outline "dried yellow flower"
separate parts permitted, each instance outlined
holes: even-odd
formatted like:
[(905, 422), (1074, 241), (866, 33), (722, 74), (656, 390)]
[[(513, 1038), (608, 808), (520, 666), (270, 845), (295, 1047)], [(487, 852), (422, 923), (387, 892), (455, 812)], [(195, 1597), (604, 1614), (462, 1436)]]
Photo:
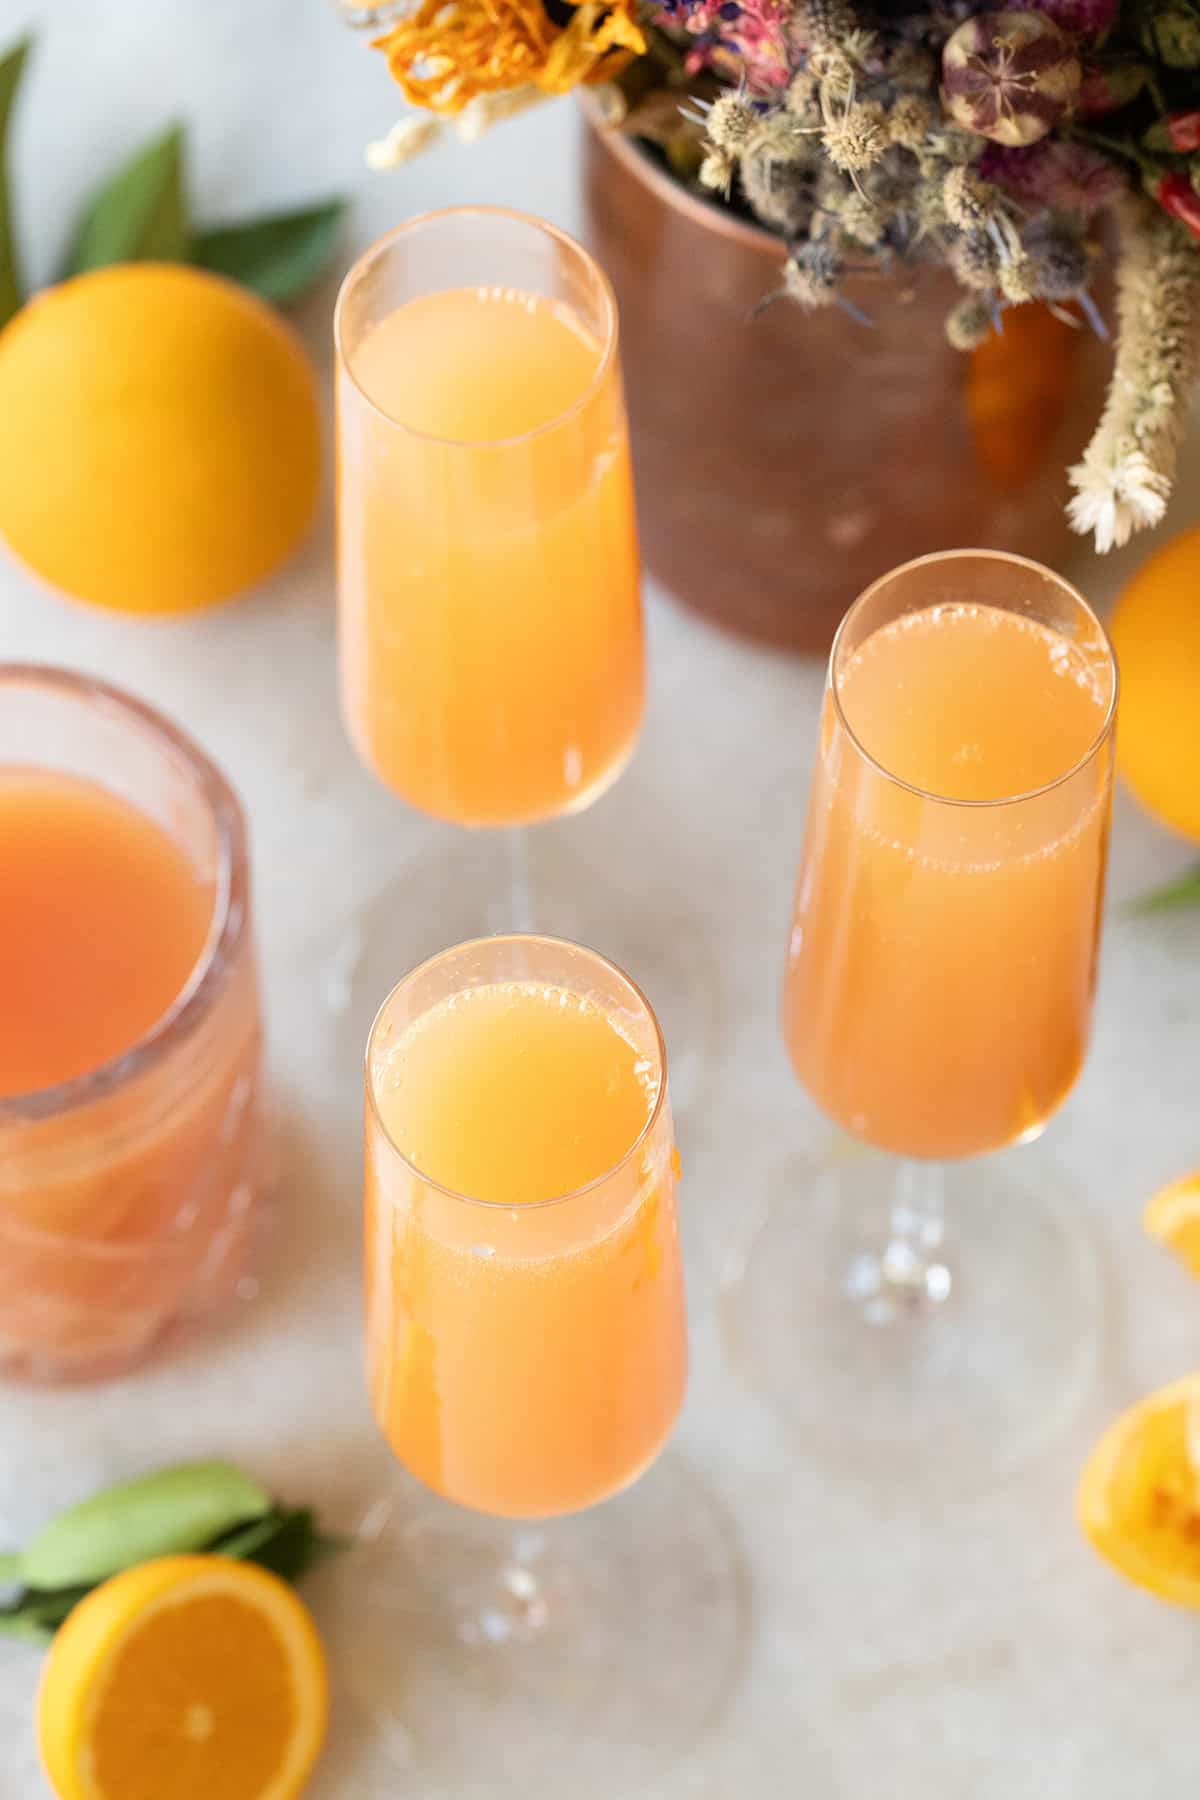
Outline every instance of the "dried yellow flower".
[(436, 112), (458, 113), (478, 96), (505, 92), (532, 84), (546, 94), (564, 93), (582, 82), (607, 80), (647, 45), (634, 16), (636, 0), (611, 0), (611, 4), (586, 3), (575, 8), (567, 26), (561, 29), (551, 21), (540, 0), (422, 0), (416, 9), (373, 43), (386, 55), (391, 75), (411, 104)]

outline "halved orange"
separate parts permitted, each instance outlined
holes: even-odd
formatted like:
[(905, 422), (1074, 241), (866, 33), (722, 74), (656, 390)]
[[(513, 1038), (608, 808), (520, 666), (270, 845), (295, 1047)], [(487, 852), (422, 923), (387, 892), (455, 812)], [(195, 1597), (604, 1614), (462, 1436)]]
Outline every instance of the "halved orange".
[(45, 1771), (60, 1800), (292, 1800), (304, 1785), (323, 1743), (329, 1706), (325, 1659), (313, 1620), (295, 1593), (274, 1575), (254, 1565), (214, 1556), (182, 1556), (159, 1559), (127, 1570), (99, 1586), (75, 1608), (54, 1639), (42, 1676), (36, 1723)]
[(1078, 1516), (1083, 1529), (1096, 1550), (1127, 1578), (1173, 1604), (1200, 1610), (1200, 1471), (1194, 1458), (1200, 1442), (1200, 1374), (1195, 1374), (1154, 1393), (1120, 1417), (1105, 1434), (1084, 1468), (1078, 1492)]
[(1149, 1202), (1143, 1216), (1143, 1225), (1148, 1234), (1174, 1251), (1193, 1274), (1200, 1276), (1200, 1169), (1162, 1188)]

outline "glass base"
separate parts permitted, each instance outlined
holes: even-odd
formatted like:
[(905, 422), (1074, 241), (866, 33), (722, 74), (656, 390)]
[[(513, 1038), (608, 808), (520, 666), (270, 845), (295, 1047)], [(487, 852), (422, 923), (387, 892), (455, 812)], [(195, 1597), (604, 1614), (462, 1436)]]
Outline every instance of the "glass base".
[(894, 1473), (908, 1486), (960, 1490), (985, 1485), (1041, 1452), (1071, 1423), (1086, 1399), (1096, 1371), (1104, 1303), (1099, 1264), (1081, 1218), (1019, 1156), (963, 1163), (944, 1171), (946, 1235), (889, 1242), (889, 1210), (895, 1205), (896, 1162), (843, 1140), (818, 1162), (797, 1157), (777, 1171), (764, 1206), (732, 1247), (725, 1270), (722, 1316), (734, 1358), (804, 1447), (875, 1479)]
[(538, 1524), (497, 1520), (437, 1501), (403, 1481), (362, 1515), (354, 1546), (325, 1566), (306, 1588), (327, 1641), (343, 1708), (347, 1768), (357, 1800), (419, 1792), (424, 1800), (521, 1800), (559, 1788), (574, 1800), (634, 1800), (660, 1772), (688, 1752), (725, 1701), (736, 1678), (744, 1644), (743, 1588), (728, 1525), (703, 1488), (670, 1457), (620, 1496), (584, 1514)]
[(650, 884), (654, 870), (624, 861), (619, 867), (589, 860), (576, 820), (532, 828), (524, 833), (524, 892), (514, 893), (511, 846), (506, 832), (465, 832), (444, 850), (421, 859), (357, 915), (326, 959), (326, 1001), (339, 1022), (337, 1054), (359, 1068), (372, 1020), (392, 987), (411, 968), (455, 943), (500, 932), (528, 929), (565, 938), (608, 956), (644, 989), (662, 1025), (668, 1049), (671, 1095), (677, 1116), (694, 1097), (716, 1047), (721, 1000), (711, 971), (719, 965), (695, 924), (673, 912), (668, 930), (662, 925), (661, 901)]

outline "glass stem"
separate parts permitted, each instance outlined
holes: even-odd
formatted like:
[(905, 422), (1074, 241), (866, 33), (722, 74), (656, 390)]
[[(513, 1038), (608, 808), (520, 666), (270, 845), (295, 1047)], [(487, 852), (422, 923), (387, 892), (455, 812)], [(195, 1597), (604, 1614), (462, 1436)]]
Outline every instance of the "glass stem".
[(508, 930), (518, 933), (528, 933), (534, 931), (533, 898), (529, 864), (527, 828), (511, 827), (504, 831), (508, 894)]
[(902, 1315), (940, 1306), (950, 1294), (953, 1279), (944, 1257), (944, 1170), (934, 1162), (904, 1160), (897, 1163), (888, 1217), (888, 1237), (881, 1252), (858, 1256), (852, 1266), (848, 1289), (872, 1323), (887, 1323)]

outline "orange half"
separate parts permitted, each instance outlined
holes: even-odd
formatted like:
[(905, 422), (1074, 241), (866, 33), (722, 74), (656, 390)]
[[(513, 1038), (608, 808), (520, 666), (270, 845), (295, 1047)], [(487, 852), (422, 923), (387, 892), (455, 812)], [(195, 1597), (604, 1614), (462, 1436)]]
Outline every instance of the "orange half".
[(1200, 1375), (1192, 1375), (1156, 1392), (1125, 1413), (1104, 1435), (1085, 1467), (1078, 1491), (1078, 1514), (1082, 1528), (1095, 1550), (1130, 1580), (1169, 1603), (1200, 1610), (1200, 1475), (1193, 1454), (1200, 1445)]
[(39, 1748), (52, 1787), (61, 1800), (291, 1800), (301, 1792), (323, 1744), (329, 1695), (324, 1655), (310, 1614), (290, 1588), (264, 1569), (212, 1555), (162, 1558), (123, 1572), (97, 1588), (76, 1607), (54, 1639), (42, 1676), (37, 1721)]
[(1191, 1273), (1200, 1276), (1200, 1169), (1164, 1187), (1149, 1202), (1143, 1216), (1143, 1224), (1148, 1235), (1170, 1248), (1184, 1263)]

